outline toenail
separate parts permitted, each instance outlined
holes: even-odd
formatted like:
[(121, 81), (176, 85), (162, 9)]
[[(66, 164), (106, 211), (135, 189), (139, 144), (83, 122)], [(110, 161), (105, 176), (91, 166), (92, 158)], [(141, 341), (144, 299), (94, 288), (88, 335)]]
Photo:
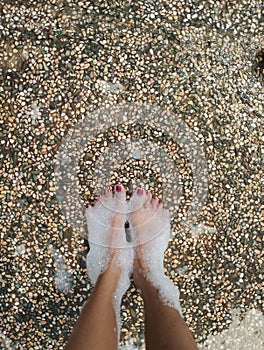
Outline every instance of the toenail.
[(122, 190), (122, 187), (119, 185), (116, 186), (116, 191), (119, 192), (123, 191)]
[(91, 207), (90, 205), (86, 205), (86, 207), (87, 209)]
[(96, 199), (95, 197), (95, 201), (98, 202), (99, 200), (98, 196)]
[(143, 193), (143, 189), (139, 188), (138, 190), (137, 188), (137, 195), (141, 196)]

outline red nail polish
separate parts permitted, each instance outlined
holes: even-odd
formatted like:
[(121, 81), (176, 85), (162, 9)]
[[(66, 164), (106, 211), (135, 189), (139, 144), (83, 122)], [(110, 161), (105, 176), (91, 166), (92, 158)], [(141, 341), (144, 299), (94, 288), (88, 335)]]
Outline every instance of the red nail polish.
[(137, 188), (137, 195), (141, 196), (143, 193), (143, 189), (139, 188), (138, 190)]
[(119, 192), (123, 191), (122, 190), (122, 187), (119, 185), (116, 186), (116, 191)]
[(95, 197), (95, 202), (98, 202), (99, 200), (98, 196), (96, 199)]

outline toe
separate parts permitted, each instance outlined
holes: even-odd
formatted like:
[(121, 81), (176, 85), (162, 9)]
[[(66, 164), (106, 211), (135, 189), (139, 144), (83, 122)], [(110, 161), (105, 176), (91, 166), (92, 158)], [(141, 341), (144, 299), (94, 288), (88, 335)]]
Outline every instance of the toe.
[(152, 194), (150, 192), (146, 192), (146, 198), (145, 207), (148, 208), (151, 206)]
[(112, 209), (117, 213), (119, 213), (126, 214), (127, 212), (126, 192), (124, 187), (121, 185), (119, 184), (115, 186)]
[(92, 206), (91, 208), (90, 204), (89, 206), (87, 206), (85, 210), (85, 214), (86, 218), (90, 216)]
[(137, 188), (136, 193), (137, 196), (142, 196), (147, 194), (145, 192), (144, 189), (141, 188)]
[(113, 191), (111, 189), (107, 189), (104, 195), (106, 198), (112, 198), (113, 196)]
[(125, 201), (126, 197), (126, 192), (124, 188), (121, 184), (119, 184), (115, 186), (114, 195), (115, 198), (117, 198), (122, 201)]
[(151, 206), (156, 209), (159, 204), (159, 200), (158, 197), (153, 197), (151, 201)]
[(95, 197), (94, 201), (92, 205), (89, 209), (90, 213), (94, 211), (95, 210), (99, 210), (97, 209), (101, 207), (101, 196), (99, 197)]
[(101, 204), (101, 207), (104, 207), (109, 209), (110, 211), (113, 204), (113, 191), (111, 189), (107, 189), (105, 193), (100, 196), (99, 201), (99, 202), (95, 202), (95, 206), (98, 207), (100, 207), (99, 203)]
[(99, 200), (113, 198), (113, 191), (111, 189), (107, 189), (101, 196), (100, 194)]
[(141, 188), (137, 188), (137, 190), (133, 192), (132, 196), (130, 200), (130, 211), (133, 212), (138, 210), (141, 208), (142, 208), (146, 201), (147, 197), (146, 192)]

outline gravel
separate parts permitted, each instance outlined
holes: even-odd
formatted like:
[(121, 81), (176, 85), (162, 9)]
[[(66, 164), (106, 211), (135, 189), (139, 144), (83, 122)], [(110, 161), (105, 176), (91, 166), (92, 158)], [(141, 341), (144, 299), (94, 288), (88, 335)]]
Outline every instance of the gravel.
[[(173, 113), (189, 127), (196, 136), (204, 150), (208, 165), (208, 198), (199, 219), (190, 232), (184, 231), (179, 223), (188, 210), (188, 191), (191, 185), (191, 175), (181, 156), (177, 156), (177, 146), (167, 137), (147, 126), (143, 131), (129, 125), (129, 119), (115, 129), (100, 133), (88, 144), (85, 155), (80, 161), (80, 191), (84, 206), (92, 203), (99, 193), (91, 175), (99, 155), (109, 156), (109, 145), (135, 136), (164, 146), (163, 156), (175, 157), (182, 169), (184, 200), (172, 222), (172, 240), (165, 257), (166, 272), (180, 288), (182, 305), (187, 323), (197, 341), (208, 349), (214, 349), (217, 343), (213, 337), (230, 326), (233, 331), (224, 333), (226, 349), (237, 349), (230, 337), (241, 337), (241, 332), (232, 327), (233, 310), (238, 310), (241, 319), (253, 308), (263, 313), (263, 192), (261, 188), (263, 177), (263, 3), (259, 1), (155, 1), (71, 1), (54, 0), (44, 1), (3, 1), (0, 6), (0, 104), (1, 108), (0, 125), (0, 209), (0, 345), (5, 349), (63, 349), (82, 306), (92, 289), (85, 268), (85, 256), (88, 250), (87, 242), (70, 225), (60, 211), (54, 179), (57, 152), (70, 128), (85, 119), (95, 110), (125, 103), (155, 105)], [(127, 188), (128, 196), (137, 178), (163, 200), (162, 178), (157, 169), (143, 159), (144, 150), (135, 149), (133, 158), (116, 168), (111, 177), (112, 186), (119, 181)], [(124, 299), (123, 311), (122, 344), (143, 347), (143, 303), (132, 284)], [(255, 323), (246, 322), (250, 335)]]

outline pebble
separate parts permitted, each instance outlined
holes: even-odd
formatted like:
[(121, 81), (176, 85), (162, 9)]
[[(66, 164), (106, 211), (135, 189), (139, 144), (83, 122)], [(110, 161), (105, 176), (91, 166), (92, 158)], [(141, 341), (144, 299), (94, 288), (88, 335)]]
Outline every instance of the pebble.
[[(0, 123), (1, 162), (0, 177), (1, 216), (0, 221), (0, 290), (0, 347), (39, 349), (63, 349), (84, 302), (92, 289), (87, 276), (84, 258), (88, 248), (87, 243), (69, 224), (61, 212), (56, 195), (54, 172), (57, 152), (69, 129), (99, 108), (111, 108), (117, 104), (126, 103), (157, 106), (172, 112), (192, 130), (204, 148), (208, 165), (208, 197), (199, 219), (188, 232), (184, 231), (180, 223), (187, 215), (192, 193), (192, 180), (188, 156), (166, 135), (162, 135), (149, 127), (129, 126), (130, 115), (125, 116), (117, 128), (102, 131), (87, 147), (86, 153), (80, 161), (79, 184), (83, 204), (92, 204), (99, 191), (93, 182), (93, 170), (98, 157), (108, 153), (110, 146), (133, 137), (155, 143), (160, 147), (159, 160), (145, 161), (145, 149), (135, 148), (133, 156), (115, 169), (110, 180), (112, 186), (121, 180), (129, 196), (134, 185), (140, 184), (157, 196), (170, 208), (175, 208), (170, 196), (164, 198), (164, 183), (169, 191), (174, 192), (176, 173), (165, 179), (160, 175), (161, 159), (172, 158), (177, 166), (182, 195), (177, 216), (172, 218), (172, 238), (165, 257), (166, 272), (180, 289), (185, 319), (197, 342), (206, 344), (208, 349), (215, 349), (212, 336), (230, 326), (232, 310), (239, 308), (242, 315), (253, 309), (263, 310), (263, 237), (261, 197), (263, 127), (263, 37), (262, 4), (260, 0), (224, 3), (209, 1), (196, 2), (179, 0), (155, 3), (151, 1), (106, 3), (100, 2), (58, 1), (45, 2), (33, 1), (29, 4), (6, 2), (1, 6), (0, 91), (1, 118)], [(143, 301), (132, 284), (124, 299), (122, 345), (129, 344), (143, 349)], [(63, 256), (62, 269), (50, 251), (51, 245), (58, 256)], [(226, 337), (236, 337), (236, 329), (231, 333), (226, 333), (225, 344), (231, 344)], [(46, 320), (39, 330), (39, 320)], [(159, 122), (165, 127), (166, 119)]]

